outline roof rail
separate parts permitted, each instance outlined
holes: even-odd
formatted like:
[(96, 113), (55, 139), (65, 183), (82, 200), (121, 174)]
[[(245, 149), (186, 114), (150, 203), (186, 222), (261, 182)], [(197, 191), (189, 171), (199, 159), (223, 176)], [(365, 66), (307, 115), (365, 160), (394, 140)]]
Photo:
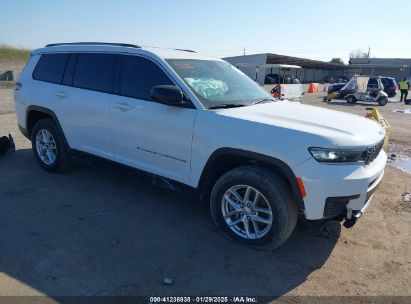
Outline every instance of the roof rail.
[(48, 44), (44, 47), (64, 46), (65, 45), (100, 45), (119, 46), (124, 47), (141, 48), (140, 46), (132, 44), (122, 43), (116, 43), (98, 42), (72, 42), (70, 43), (58, 43)]
[(186, 49), (173, 49), (175, 50), (188, 52), (197, 53), (195, 51)]

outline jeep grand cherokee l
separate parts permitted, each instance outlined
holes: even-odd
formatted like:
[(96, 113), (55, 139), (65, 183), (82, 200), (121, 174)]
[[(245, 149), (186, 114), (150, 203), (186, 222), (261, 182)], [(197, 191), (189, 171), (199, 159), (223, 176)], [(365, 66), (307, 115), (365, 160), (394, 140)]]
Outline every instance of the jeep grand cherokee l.
[(382, 178), (387, 157), (382, 148), (385, 131), (377, 122), (354, 115), (297, 103), (275, 101), (246, 75), (225, 61), (190, 51), (141, 47), (125, 44), (93, 43), (51, 44), (33, 52), (16, 85), (14, 96), (19, 128), (31, 141), (34, 154), (40, 166), (47, 171), (63, 171), (69, 167), (71, 153), (81, 151), (160, 176), (196, 190), (201, 198), (209, 201), (212, 216), (219, 231), (225, 236), (255, 247), (274, 249), (286, 241), (295, 228), (298, 210), (309, 220), (343, 218), (351, 222), (362, 215)]

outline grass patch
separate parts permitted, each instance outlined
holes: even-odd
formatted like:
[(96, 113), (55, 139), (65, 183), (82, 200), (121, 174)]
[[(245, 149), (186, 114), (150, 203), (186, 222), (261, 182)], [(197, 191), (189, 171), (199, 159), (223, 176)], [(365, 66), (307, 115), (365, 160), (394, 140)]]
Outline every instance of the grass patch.
[(6, 45), (1, 45), (0, 43), (0, 60), (6, 59), (11, 60), (28, 60), (30, 57), (31, 50), (27, 49), (20, 48), (16, 48)]

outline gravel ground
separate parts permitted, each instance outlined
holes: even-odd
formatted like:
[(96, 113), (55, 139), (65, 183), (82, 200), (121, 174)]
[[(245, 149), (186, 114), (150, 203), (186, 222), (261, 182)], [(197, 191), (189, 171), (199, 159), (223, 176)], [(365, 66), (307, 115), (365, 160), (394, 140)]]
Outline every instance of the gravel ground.
[[(411, 204), (402, 201), (402, 193), (411, 191), (411, 176), (389, 165), (381, 186), (367, 212), (353, 229), (341, 228), (339, 223), (333, 222), (328, 223), (329, 232), (320, 233), (320, 222), (301, 222), (290, 240), (276, 252), (257, 251), (223, 239), (215, 229), (207, 206), (199, 203), (195, 198), (159, 187), (132, 171), (102, 162), (81, 162), (66, 174), (52, 174), (42, 171), (36, 163), (27, 140), (18, 132), (11, 88), (0, 88), (0, 135), (11, 132), (15, 138), (17, 150), (0, 159), (0, 291), (0, 295), (44, 295), (52, 297), (67, 295), (263, 295), (271, 297), (321, 295), (411, 296), (411, 244), (410, 240)], [(390, 132), (391, 140), (406, 148), (410, 146), (411, 137), (409, 130), (411, 115), (391, 112), (396, 108), (405, 108), (397, 103), (391, 103), (380, 109), (392, 126)], [(303, 103), (364, 115), (366, 106), (361, 104), (349, 106), (339, 100), (326, 104), (321, 101), (324, 93), (305, 95)], [(170, 286), (163, 285), (164, 276), (174, 278), (174, 284)]]

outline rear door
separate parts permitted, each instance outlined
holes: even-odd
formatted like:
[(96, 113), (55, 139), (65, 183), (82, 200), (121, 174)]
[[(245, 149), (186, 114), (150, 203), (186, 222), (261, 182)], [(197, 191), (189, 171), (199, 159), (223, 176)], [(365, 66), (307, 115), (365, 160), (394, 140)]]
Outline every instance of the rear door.
[(384, 77), (385, 78), (381, 78), (382, 83), (384, 87), (384, 89), (390, 90), (391, 91), (395, 91), (397, 87), (397, 86), (396, 82), (394, 78)]
[(58, 106), (57, 110), (59, 119), (69, 144), (72, 148), (110, 159), (112, 159), (112, 151), (110, 133), (109, 110), (110, 100), (114, 91), (116, 67), (118, 55), (102, 53), (80, 53), (76, 54), (71, 54), (63, 80), (64, 87), (56, 92)]
[[(25, 97), (30, 99), (29, 103), (33, 105), (40, 105), (53, 111), (57, 114), (61, 106), (61, 100), (57, 95), (58, 93), (66, 89), (62, 84), (63, 77), (66, 66), (70, 56), (70, 53), (51, 53), (49, 54), (34, 55), (28, 64), (29, 65), (37, 61), (34, 69), (32, 75), (26, 75), (26, 67), (20, 78), (26, 77), (29, 78), (32, 76), (34, 82), (21, 80), (24, 84), (23, 90), (19, 90), (19, 94), (24, 90), (27, 90), (28, 94), (22, 98), (18, 98), (18, 102), (16, 102), (16, 108), (19, 113), (23, 112), (23, 107), (24, 105), (24, 113), (26, 105)], [(27, 117), (21, 117), (25, 120)]]
[(120, 96), (113, 97), (110, 108), (111, 114), (112, 138), (116, 161), (150, 172), (182, 182), (188, 182), (190, 170), (191, 148), (196, 108), (184, 108), (165, 105), (152, 100), (150, 92), (152, 87), (158, 85), (173, 85), (174, 83), (166, 72), (155, 62), (148, 58), (137, 56), (120, 55), (121, 67), (119, 85)]

